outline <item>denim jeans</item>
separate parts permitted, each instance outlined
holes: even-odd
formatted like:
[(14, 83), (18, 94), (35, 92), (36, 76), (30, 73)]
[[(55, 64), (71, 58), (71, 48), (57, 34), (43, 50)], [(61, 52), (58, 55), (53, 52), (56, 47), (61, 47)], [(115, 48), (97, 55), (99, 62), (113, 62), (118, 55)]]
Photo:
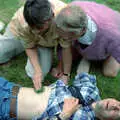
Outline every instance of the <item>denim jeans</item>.
[[(52, 48), (43, 47), (39, 47), (38, 50), (38, 55), (39, 63), (41, 67), (43, 75), (43, 81), (44, 79), (44, 78), (50, 70), (52, 63), (52, 52), (53, 52)], [(25, 67), (26, 72), (29, 77), (32, 78), (33, 78), (34, 73), (34, 69), (29, 59), (28, 58), (27, 63)]]
[[(16, 97), (16, 102), (17, 100), (17, 96), (12, 96), (12, 90), (13, 86), (19, 86), (20, 88), (20, 85), (17, 85), (13, 83), (8, 81), (4, 78), (0, 77), (0, 120), (17, 120), (17, 118), (10, 118), (10, 98), (12, 97)], [(16, 107), (16, 117), (17, 115), (17, 106)], [(15, 104), (17, 105), (17, 103)]]
[(0, 64), (7, 62), (12, 58), (15, 56), (16, 56), (24, 51), (23, 44), (22, 46), (22, 41), (21, 40), (17, 40), (17, 38), (15, 38), (15, 37), (11, 32), (9, 26), (9, 24), (6, 29), (4, 34), (2, 36), (0, 33)]

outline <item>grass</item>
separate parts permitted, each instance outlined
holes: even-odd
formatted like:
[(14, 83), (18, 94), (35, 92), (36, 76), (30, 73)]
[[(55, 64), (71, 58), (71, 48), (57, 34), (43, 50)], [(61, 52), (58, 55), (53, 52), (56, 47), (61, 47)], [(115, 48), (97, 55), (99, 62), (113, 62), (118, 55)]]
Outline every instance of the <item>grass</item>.
[[(23, 85), (21, 86), (33, 87), (32, 82), (27, 76), (24, 69), (26, 62), (27, 58), (25, 52), (14, 58), (9, 62), (5, 65), (0, 65), (0, 76), (2, 76), (11, 81)], [(103, 99), (104, 98), (112, 97), (117, 99), (120, 100), (120, 72), (116, 78), (112, 78), (104, 77), (101, 72), (101, 63), (93, 63), (91, 69), (91, 73), (96, 75), (97, 79), (97, 83), (99, 90), (100, 88), (100, 93)], [(4, 0), (6, 1), (0, 0), (0, 20), (7, 24), (10, 20), (10, 19), (13, 15), (13, 14), (20, 6), (24, 0), (22, 0), (19, 2), (16, 0)], [(113, 9), (120, 11), (120, 6), (119, 8), (120, 2), (120, 0), (96, 0), (96, 2), (105, 4), (109, 6)], [(55, 81), (49, 74), (45, 79), (46, 79), (44, 83), (44, 84), (48, 84), (47, 85)], [(73, 63), (72, 78), (73, 79), (75, 75), (75, 70), (76, 66), (75, 63)], [(62, 1), (68, 2), (72, 1), (70, 0), (64, 0)]]

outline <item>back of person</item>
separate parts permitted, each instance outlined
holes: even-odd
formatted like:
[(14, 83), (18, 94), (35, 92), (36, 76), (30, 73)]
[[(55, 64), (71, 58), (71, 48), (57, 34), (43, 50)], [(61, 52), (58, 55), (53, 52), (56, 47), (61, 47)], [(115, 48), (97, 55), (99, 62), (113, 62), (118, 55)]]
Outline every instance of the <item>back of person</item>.
[[(77, 1), (70, 3), (73, 5), (79, 6), (84, 10), (86, 14), (92, 18), (92, 19), (96, 24), (98, 29), (97, 31), (96, 38), (92, 44), (84, 50), (80, 50), (82, 55), (85, 55), (87, 59), (92, 60), (99, 60), (106, 59), (110, 54), (119, 62), (120, 62), (120, 58), (119, 57), (116, 53), (116, 51), (119, 50), (120, 40), (119, 41), (120, 35), (120, 27), (119, 29), (120, 23), (120, 14), (116, 11), (115, 11), (108, 7), (104, 5), (95, 3), (96, 2)], [(115, 48), (116, 50), (112, 50)]]
[(120, 23), (120, 14), (116, 11), (114, 11), (108, 7), (104, 5), (95, 3), (96, 2), (88, 2), (84, 1), (86, 2), (82, 1), (81, 2), (79, 1), (74, 1), (76, 2), (72, 2), (71, 4), (79, 6), (95, 21), (99, 28), (100, 27), (108, 30), (110, 29), (115, 30), (113, 29), (118, 29), (120, 30), (118, 25), (115, 23)]

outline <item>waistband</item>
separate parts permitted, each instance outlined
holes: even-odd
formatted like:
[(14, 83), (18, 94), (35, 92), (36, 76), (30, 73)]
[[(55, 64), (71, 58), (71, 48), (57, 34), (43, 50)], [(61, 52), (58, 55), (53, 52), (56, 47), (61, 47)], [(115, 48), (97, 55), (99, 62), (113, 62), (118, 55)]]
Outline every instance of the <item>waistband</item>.
[(10, 118), (17, 118), (16, 108), (17, 106), (17, 97), (19, 90), (20, 86), (13, 86), (11, 93), (10, 104)]

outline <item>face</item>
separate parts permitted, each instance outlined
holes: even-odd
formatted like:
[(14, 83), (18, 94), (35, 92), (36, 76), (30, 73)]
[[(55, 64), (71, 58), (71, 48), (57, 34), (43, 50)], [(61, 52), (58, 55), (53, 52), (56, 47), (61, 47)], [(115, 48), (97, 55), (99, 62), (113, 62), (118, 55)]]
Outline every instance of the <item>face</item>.
[(43, 24), (41, 26), (37, 27), (35, 27), (33, 31), (34, 31), (39, 34), (43, 32), (49, 28), (52, 23), (54, 16), (54, 12), (51, 17), (47, 20), (45, 20)]
[(77, 34), (73, 33), (75, 32), (68, 32), (63, 30), (59, 28), (57, 28), (57, 32), (61, 38), (65, 39), (66, 40), (71, 41), (75, 40), (85, 33), (85, 31), (84, 29), (81, 33)]
[(108, 120), (114, 120), (118, 118), (120, 118), (120, 102), (114, 99), (106, 99), (104, 100), (103, 100), (97, 103), (98, 107), (98, 113), (97, 110), (97, 106), (96, 109), (97, 117), (102, 118), (100, 117), (104, 118), (101, 120), (105, 120), (103, 119)]

